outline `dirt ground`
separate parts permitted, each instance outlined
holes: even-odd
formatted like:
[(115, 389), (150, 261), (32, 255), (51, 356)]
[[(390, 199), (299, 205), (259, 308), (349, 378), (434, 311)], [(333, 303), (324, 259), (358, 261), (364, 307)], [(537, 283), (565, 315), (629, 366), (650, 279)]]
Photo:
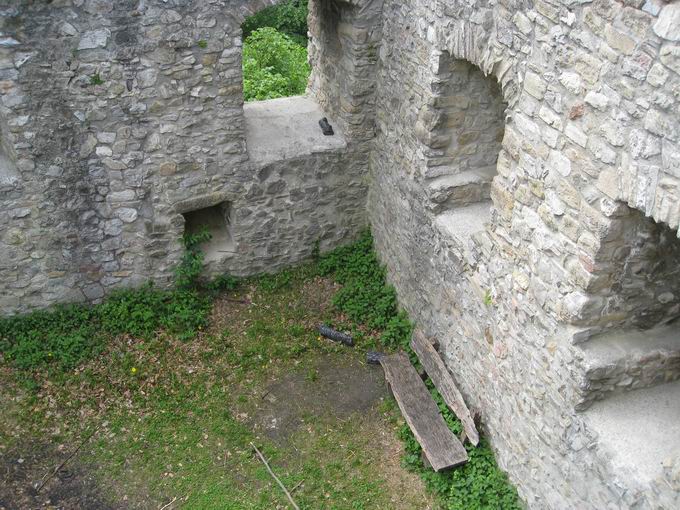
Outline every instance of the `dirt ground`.
[(232, 510), (287, 508), (285, 497), (248, 446), (251, 441), (261, 446), (278, 474), (288, 480), (302, 509), (429, 509), (434, 506), (419, 477), (400, 466), (404, 448), (397, 434), (401, 421), (389, 396), (381, 367), (366, 365), (364, 358), (371, 331), (359, 331), (365, 337), (353, 350), (318, 337), (316, 327), (323, 322), (350, 324), (334, 310), (330, 300), (339, 287), (329, 279), (317, 277), (294, 281), (273, 292), (254, 284), (215, 298), (208, 327), (187, 343), (162, 335), (146, 341), (129, 337), (112, 339), (105, 352), (57, 380), (48, 374), (38, 374), (38, 391), (22, 387), (20, 374), (0, 363), (0, 509), (136, 509), (221, 508)]
[[(56, 473), (53, 472), (69, 454), (65, 452), (55, 451), (53, 444), (20, 444), (0, 456), (0, 510), (50, 509), (54, 508), (65, 509), (107, 509), (125, 508), (125, 506), (112, 504), (100, 492), (96, 481), (87, 466), (82, 465), (77, 459), (69, 462)], [(45, 479), (45, 485), (40, 487)]]
[[(379, 408), (388, 395), (382, 372), (379, 367), (372, 367), (350, 358), (334, 355), (325, 355), (318, 359), (313, 380), (298, 372), (293, 372), (268, 382), (253, 416), (247, 419), (255, 434), (264, 434), (276, 443), (285, 444), (302, 428), (321, 419), (331, 426), (336, 422), (351, 420), (360, 422), (362, 433), (369, 434), (376, 462), (381, 466), (388, 482), (394, 508), (410, 508), (402, 506), (401, 494), (423, 491), (423, 509), (432, 508), (432, 504), (425, 495), (420, 479), (404, 471), (400, 464), (402, 447), (394, 432), (383, 421)], [(0, 455), (0, 470), (2, 482), (0, 489), (0, 510), (51, 509), (85, 509), (160, 508), (155, 504), (137, 506), (136, 502), (112, 501), (109, 491), (101, 491), (91, 466), (82, 464), (78, 452), (54, 475), (54, 471), (73, 451), (73, 447), (55, 448), (52, 444), (19, 443)], [(46, 478), (50, 478), (40, 490), (36, 490)], [(168, 508), (182, 508), (181, 503)]]
[(269, 437), (278, 442), (285, 442), (292, 432), (305, 424), (305, 420), (311, 417), (323, 416), (327, 419), (343, 420), (362, 413), (371, 413), (379, 402), (388, 395), (386, 389), (382, 372), (378, 367), (369, 367), (352, 359), (345, 361), (335, 356), (326, 355), (320, 358), (313, 371), (314, 380), (299, 372), (287, 373), (281, 379), (273, 380), (268, 384), (259, 404), (252, 425), (255, 431), (262, 431)]

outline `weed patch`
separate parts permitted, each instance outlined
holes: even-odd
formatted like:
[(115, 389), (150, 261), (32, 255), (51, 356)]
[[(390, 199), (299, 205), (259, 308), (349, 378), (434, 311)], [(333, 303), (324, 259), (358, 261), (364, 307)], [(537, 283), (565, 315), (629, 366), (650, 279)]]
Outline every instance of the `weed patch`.
[[(356, 243), (316, 257), (309, 264), (275, 274), (241, 280), (226, 275), (205, 285), (198, 281), (204, 259), (199, 246), (210, 237), (203, 232), (185, 238), (186, 253), (177, 271), (177, 289), (163, 292), (150, 286), (117, 292), (98, 306), (71, 305), (0, 320), (0, 353), (19, 373), (34, 373), (41, 382), (20, 405), (25, 406), (18, 430), (30, 428), (43, 436), (52, 430), (54, 442), (80, 436), (84, 427), (103, 426), (89, 454), (106, 469), (104, 479), (124, 480), (126, 493), (183, 496), (187, 508), (271, 508), (282, 496), (247, 447), (248, 441), (266, 442), (252, 426), (252, 417), (265, 402), (267, 382), (295, 372), (315, 392), (328, 378), (317, 362), (323, 356), (333, 359), (361, 358), (361, 346), (409, 350), (412, 325), (398, 306), (395, 290), (386, 283), (386, 273), (375, 254), (370, 233), (366, 231)], [(331, 503), (333, 508), (415, 508), (416, 503), (395, 501), (377, 457), (372, 445), (385, 434), (373, 429), (376, 420), (363, 414), (340, 420), (310, 416), (291, 438), (292, 446), (282, 447), (265, 442), (262, 448), (290, 487), (303, 483), (296, 496), (304, 508), (319, 508)], [(488, 443), (483, 440), (477, 448), (468, 447), (470, 462), (448, 473), (435, 473), (423, 466), (419, 446), (407, 426), (399, 426), (406, 449), (403, 465), (420, 476), (447, 509), (519, 509), (517, 493), (497, 466)], [(318, 339), (315, 327), (321, 322), (352, 332), (360, 348), (352, 350)], [(461, 425), (433, 388), (429, 387), (453, 433), (460, 433)], [(380, 412), (390, 417), (389, 426), (394, 429), (398, 414), (393, 404)], [(241, 299), (223, 299), (219, 292), (233, 290)], [(410, 476), (396, 462), (395, 477)], [(409, 496), (422, 502), (422, 493), (415, 488)]]
[[(366, 232), (357, 243), (337, 250), (321, 258), (319, 265), (321, 273), (333, 276), (344, 287), (334, 296), (334, 304), (353, 319), (380, 331), (381, 342), (388, 348), (399, 348), (405, 350), (417, 365), (417, 359), (409, 344), (412, 332), (412, 326), (405, 312), (399, 310), (395, 290), (385, 282), (386, 271), (380, 264), (374, 251), (370, 233)], [(449, 472), (437, 473), (424, 466), (421, 457), (421, 448), (408, 426), (404, 424), (400, 429), (400, 436), (405, 444), (406, 452), (404, 463), (407, 468), (418, 473), (447, 509), (452, 510), (517, 510), (521, 508), (516, 490), (496, 464), (493, 453), (488, 443), (483, 439), (477, 447), (466, 445), (469, 457), (468, 463)], [(446, 422), (457, 436), (463, 428), (429, 380), (429, 388)]]
[[(198, 289), (198, 280), (203, 264), (203, 254), (198, 246), (209, 239), (210, 233), (203, 233), (185, 236), (184, 241), (186, 250), (182, 261), (177, 270), (177, 289), (170, 291), (158, 290), (149, 285), (133, 290), (124, 290), (113, 293), (104, 303), (94, 306), (78, 304), (57, 307), (47, 311), (38, 311), (27, 315), (0, 319), (0, 351), (4, 358), (20, 370), (28, 371), (49, 368), (63, 371), (71, 369), (100, 352), (109, 340), (120, 335), (128, 335), (139, 340), (149, 339), (161, 329), (184, 341), (191, 339), (206, 325), (211, 306), (211, 300)], [(225, 276), (215, 284), (220, 288), (235, 285), (235, 281)]]
[(321, 257), (319, 263), (319, 272), (323, 275), (330, 275), (343, 286), (334, 296), (333, 303), (351, 319), (381, 332), (381, 341), (385, 346), (394, 348), (399, 347), (407, 348), (410, 338), (412, 327), (405, 313), (399, 311), (396, 293), (393, 287), (387, 284), (385, 268), (381, 266), (373, 249), (371, 233), (366, 230), (355, 244), (340, 248)]

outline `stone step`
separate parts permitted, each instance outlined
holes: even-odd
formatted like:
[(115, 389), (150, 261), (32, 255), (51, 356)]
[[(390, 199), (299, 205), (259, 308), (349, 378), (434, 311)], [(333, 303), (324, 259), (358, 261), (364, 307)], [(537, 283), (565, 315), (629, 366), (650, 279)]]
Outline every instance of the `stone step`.
[(452, 262), (456, 260), (462, 264), (472, 267), (479, 261), (481, 250), (484, 244), (481, 239), (486, 230), (486, 225), (491, 219), (492, 201), (488, 200), (452, 209), (437, 215), (434, 223), (441, 247), (449, 252)]
[[(617, 395), (604, 401), (596, 403), (582, 415), (588, 430), (597, 440), (597, 447), (611, 463), (614, 473), (621, 475), (625, 479), (632, 477), (639, 486), (647, 486), (658, 481), (668, 484), (669, 478), (677, 486), (680, 481), (680, 474), (677, 469), (680, 456), (680, 381), (670, 383)], [(678, 508), (677, 504), (655, 508)]]
[(490, 199), (490, 186), (496, 171), (494, 167), (483, 168), (440, 176), (427, 181), (426, 190), (429, 199), (428, 208), (436, 214), (461, 206), (472, 204)]
[(581, 345), (586, 365), (585, 377), (580, 386), (581, 392), (581, 400), (576, 409), (585, 410), (596, 401), (611, 397), (616, 394), (638, 389), (651, 387), (680, 379), (680, 323), (676, 322), (668, 325), (644, 331), (613, 331), (594, 337)]

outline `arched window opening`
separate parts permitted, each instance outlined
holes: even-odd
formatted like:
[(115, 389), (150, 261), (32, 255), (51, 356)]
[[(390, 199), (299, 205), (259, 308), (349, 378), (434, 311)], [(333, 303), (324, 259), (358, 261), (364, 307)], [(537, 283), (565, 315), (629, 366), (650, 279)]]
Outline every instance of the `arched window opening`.
[(644, 216), (641, 212), (622, 206), (620, 215), (612, 223), (592, 265), (595, 277), (587, 288), (588, 300), (579, 323), (591, 335), (583, 340), (581, 346), (586, 354), (581, 402), (577, 407), (584, 409), (596, 401), (631, 390), (650, 387), (680, 379), (680, 258), (680, 240), (673, 229)]
[(464, 206), (476, 204), (481, 209), (489, 210), (491, 183), (497, 172), (496, 167), (502, 146), (506, 105), (499, 86), (495, 79), (485, 76), (481, 70), (469, 62), (453, 58), (446, 52), (439, 57), (437, 77), (432, 85), (433, 96), (426, 108), (421, 111), (416, 128), (418, 137), (425, 145), (423, 152), (426, 160), (425, 177), (431, 210), (437, 214), (443, 213)]
[(591, 305), (581, 319), (581, 324), (601, 329), (633, 329), (648, 330), (680, 318), (680, 241), (675, 230), (662, 223), (657, 223), (640, 212), (625, 207), (621, 215), (613, 220), (608, 229), (608, 235), (600, 242), (598, 251), (591, 264), (594, 276), (586, 290), (591, 297)]
[(584, 320), (597, 334), (587, 339), (581, 346), (583, 350), (583, 373), (580, 379), (580, 396), (575, 409), (583, 411), (588, 426), (599, 439), (599, 448), (607, 451), (616, 470), (620, 469), (644, 484), (663, 478), (665, 459), (680, 456), (680, 445), (677, 440), (677, 425), (680, 419), (680, 402), (677, 397), (680, 390), (680, 242), (674, 229), (644, 216), (641, 212), (622, 206), (619, 217), (613, 221), (596, 257), (594, 268), (597, 277), (589, 287), (592, 306)]

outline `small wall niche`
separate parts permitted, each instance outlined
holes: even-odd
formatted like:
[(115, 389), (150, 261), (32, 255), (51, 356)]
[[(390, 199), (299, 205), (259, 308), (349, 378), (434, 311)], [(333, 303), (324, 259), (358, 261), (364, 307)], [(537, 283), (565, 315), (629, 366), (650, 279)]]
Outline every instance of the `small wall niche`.
[(185, 221), (185, 233), (192, 234), (198, 233), (205, 229), (209, 231), (212, 238), (201, 246), (205, 256), (205, 262), (211, 262), (220, 260), (228, 256), (235, 251), (235, 246), (231, 232), (231, 204), (228, 202), (223, 202), (216, 205), (182, 213)]

